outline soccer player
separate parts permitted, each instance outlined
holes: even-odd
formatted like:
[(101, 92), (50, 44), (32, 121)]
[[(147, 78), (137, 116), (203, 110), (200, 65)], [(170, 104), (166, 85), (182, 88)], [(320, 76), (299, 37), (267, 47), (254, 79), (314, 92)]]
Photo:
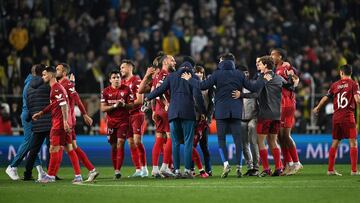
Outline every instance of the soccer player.
[(360, 104), (360, 94), (359, 87), (358, 83), (351, 79), (352, 71), (352, 66), (348, 65), (340, 66), (340, 80), (332, 84), (326, 96), (321, 99), (318, 105), (314, 108), (313, 112), (317, 114), (319, 111), (326, 103), (329, 99), (333, 98), (333, 102), (334, 112), (333, 116), (332, 139), (332, 143), (331, 147), (329, 151), (329, 156), (328, 169), (327, 174), (332, 175), (341, 176), (342, 174), (338, 173), (334, 168), (337, 149), (342, 139), (349, 139), (350, 147), (351, 171), (350, 175), (360, 175), (360, 173), (357, 169), (358, 154), (357, 139), (357, 132), (355, 119), (354, 112), (356, 107), (355, 103)]
[[(205, 116), (205, 120), (200, 120), (200, 114), (201, 113), (197, 112), (197, 125), (195, 129), (194, 144), (193, 158), (199, 169), (201, 177), (206, 176), (206, 174), (212, 177), (212, 172), (210, 160), (210, 153), (208, 147), (208, 141), (209, 123), (211, 122), (214, 109), (214, 104), (213, 100), (214, 94), (214, 90), (212, 87), (211, 89), (202, 91), (204, 103), (206, 109)], [(204, 67), (197, 65), (195, 67), (195, 75), (197, 75), (201, 81), (206, 79)], [(201, 160), (196, 149), (197, 143), (200, 143), (200, 147), (202, 151), (204, 158), (205, 167), (205, 171), (200, 170), (202, 167), (200, 169)]]
[[(271, 175), (273, 176), (277, 176), (281, 175), (283, 171), (282, 166), (280, 155), (280, 150), (277, 141), (277, 136), (279, 132), (280, 126), (281, 98), (281, 89), (283, 85), (284, 81), (281, 77), (277, 75), (273, 72), (274, 64), (273, 59), (269, 56), (260, 57), (258, 65), (260, 70), (264, 77), (267, 81), (265, 85), (258, 94), (258, 100), (257, 100), (259, 108), (257, 128), (259, 151), (262, 162), (263, 168), (263, 172), (259, 175), (263, 177)], [(275, 164), (275, 171), (272, 175), (270, 167), (269, 166), (268, 159), (268, 150), (265, 144), (265, 138), (269, 146), (273, 155)]]
[[(119, 70), (114, 70), (109, 73), (109, 78), (110, 86), (106, 87), (102, 92), (101, 97), (101, 111), (106, 113), (108, 132), (108, 141), (112, 147), (111, 155), (114, 169), (115, 173), (114, 179), (120, 179), (121, 175), (120, 170), (123, 163), (124, 155), (124, 144), (127, 138), (131, 150), (136, 150), (134, 142), (132, 133), (130, 129), (129, 122), (129, 118), (130, 116), (128, 110), (134, 106), (130, 102), (132, 97), (130, 88), (126, 86), (121, 84), (121, 78)], [(136, 153), (131, 153), (132, 159), (135, 166), (138, 166), (139, 158)]]
[(75, 151), (79, 159), (82, 163), (89, 171), (88, 179), (85, 181), (89, 182), (93, 181), (99, 174), (93, 165), (88, 158), (84, 151), (77, 145), (76, 138), (75, 128), (76, 122), (76, 118), (74, 110), (75, 108), (75, 104), (78, 106), (83, 116), (85, 123), (89, 126), (91, 126), (93, 121), (86, 111), (84, 105), (83, 105), (77, 92), (74, 85), (67, 77), (70, 71), (70, 66), (65, 63), (60, 63), (56, 68), (56, 76), (57, 80), (65, 89), (67, 93), (69, 101), (69, 106), (71, 114), (70, 118), (73, 125), (72, 126), (70, 134), (72, 140), (72, 144)]
[(63, 147), (64, 145), (66, 150), (72, 164), (74, 171), (75, 175), (75, 179), (73, 181), (74, 184), (78, 184), (82, 182), (82, 179), (79, 162), (76, 152), (73, 150), (72, 141), (70, 135), (72, 124), (72, 120), (70, 119), (71, 113), (69, 107), (69, 103), (68, 96), (64, 87), (59, 84), (56, 80), (56, 69), (53, 67), (47, 67), (43, 72), (43, 79), (45, 83), (49, 83), (51, 87), (50, 95), (50, 99), (51, 103), (41, 111), (33, 115), (33, 120), (36, 120), (44, 114), (51, 112), (52, 122), (52, 126), (50, 134), (50, 161), (48, 171), (48, 175), (43, 178), (40, 182), (46, 183), (51, 182), (55, 182), (55, 177), (60, 167), (62, 159), (63, 153)]
[(141, 105), (143, 102), (143, 94), (139, 94), (138, 91), (139, 85), (141, 81), (140, 77), (133, 75), (133, 70), (135, 67), (134, 63), (130, 60), (123, 60), (120, 66), (120, 70), (122, 78), (121, 83), (129, 87), (133, 96), (130, 100), (135, 104), (134, 108), (129, 110), (130, 118), (129, 123), (130, 121), (130, 128), (132, 129), (136, 150), (132, 149), (132, 153), (138, 153), (139, 161), (140, 165), (136, 167), (136, 172), (131, 177), (148, 177), (148, 171), (146, 161), (146, 151), (144, 146), (142, 142), (142, 136), (144, 133), (144, 126), (145, 116), (141, 109)]
[[(279, 136), (279, 140), (284, 159), (285, 167), (284, 174), (289, 175), (295, 174), (303, 167), (299, 160), (297, 151), (295, 143), (291, 136), (291, 130), (295, 122), (296, 99), (294, 91), (285, 87), (283, 87), (281, 91), (282, 92), (281, 109), (281, 124)], [(271, 56), (274, 61), (276, 69), (276, 74), (280, 76), (285, 80), (290, 82), (292, 80), (297, 78), (295, 69), (289, 63), (284, 61), (286, 58), (286, 51), (280, 48), (275, 49), (271, 50)]]
[[(170, 170), (169, 165), (172, 158), (172, 145), (170, 133), (170, 129), (167, 112), (170, 100), (170, 95), (168, 91), (155, 99), (155, 104), (152, 109), (153, 111), (152, 117), (155, 123), (156, 129), (156, 138), (152, 153), (152, 162), (153, 166), (152, 175), (157, 178), (160, 177), (173, 177), (176, 175)], [(153, 90), (161, 85), (170, 72), (173, 72), (175, 69), (176, 62), (173, 56), (169, 55), (163, 55), (159, 61), (162, 67), (160, 71), (154, 78), (152, 82), (152, 90)], [(159, 171), (158, 162), (163, 145), (165, 145), (164, 149), (163, 158), (163, 163)]]

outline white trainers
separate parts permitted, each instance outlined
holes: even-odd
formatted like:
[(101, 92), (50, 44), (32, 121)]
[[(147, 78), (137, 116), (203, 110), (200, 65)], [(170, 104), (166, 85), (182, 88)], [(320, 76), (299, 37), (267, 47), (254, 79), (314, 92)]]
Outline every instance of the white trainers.
[(177, 176), (168, 168), (165, 169), (161, 169), (160, 171), (160, 175), (164, 178), (168, 178)]
[(45, 172), (41, 173), (38, 173), (38, 177), (37, 181), (39, 182), (43, 181), (41, 180), (43, 179), (47, 176), (49, 175)]
[(75, 177), (72, 182), (72, 184), (82, 184), (83, 181), (82, 176), (75, 176)]
[(134, 174), (130, 176), (127, 177), (131, 178), (134, 178), (141, 177), (141, 170), (136, 170)]
[(149, 173), (147, 167), (145, 167), (141, 170), (141, 174), (140, 174), (142, 178), (150, 176), (149, 175)]
[(90, 171), (88, 177), (88, 179), (84, 182), (93, 182), (98, 176), (99, 174), (100, 173), (95, 170), (92, 171)]
[(13, 180), (19, 180), (20, 178), (17, 172), (17, 168), (16, 167), (12, 167), (9, 165), (6, 170), (6, 174)]
[(42, 183), (52, 183), (56, 182), (55, 179), (55, 178), (56, 177), (47, 175), (45, 176), (39, 181), (37, 182)]
[(299, 162), (297, 162), (293, 164), (290, 168), (290, 170), (285, 174), (288, 175), (293, 175), (299, 172), (299, 169), (300, 171), (303, 167), (303, 165)]
[(327, 175), (330, 176), (342, 176), (342, 174), (341, 174), (336, 171), (327, 171)]
[(354, 176), (360, 176), (360, 171), (356, 171), (356, 172), (351, 171), (351, 174), (349, 175)]
[(162, 178), (162, 177), (159, 170), (153, 170), (152, 173), (152, 177), (157, 178)]

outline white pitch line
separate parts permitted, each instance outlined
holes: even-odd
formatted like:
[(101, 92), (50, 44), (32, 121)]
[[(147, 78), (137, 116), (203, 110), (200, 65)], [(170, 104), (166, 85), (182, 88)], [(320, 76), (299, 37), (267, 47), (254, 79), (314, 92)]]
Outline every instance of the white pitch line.
[(145, 188), (182, 188), (203, 189), (244, 189), (249, 188), (253, 189), (260, 188), (265, 188), (263, 189), (272, 188), (293, 189), (305, 189), (309, 188), (314, 189), (341, 188), (353, 189), (357, 189), (360, 187), (356, 186), (345, 186), (347, 185), (342, 186), (336, 185), (338, 186), (313, 186), (309, 185), (305, 187), (305, 186), (286, 185), (282, 186), (273, 186), (261, 185), (257, 186), (251, 185), (231, 185), (233, 186), (228, 185), (224, 186), (216, 185), (212, 186), (208, 185), (195, 185), (197, 186), (191, 185), (146, 185), (140, 184), (142, 185), (131, 184), (119, 185), (121, 184), (111, 185), (95, 184), (97, 183), (93, 184), (76, 184), (80, 186), (99, 187), (135, 187), (140, 188), (138, 187)]

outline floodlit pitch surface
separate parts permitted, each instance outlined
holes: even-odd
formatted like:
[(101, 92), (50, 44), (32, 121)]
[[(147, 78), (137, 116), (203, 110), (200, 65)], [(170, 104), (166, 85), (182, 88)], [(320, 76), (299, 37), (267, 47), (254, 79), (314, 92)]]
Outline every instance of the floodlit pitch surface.
[[(101, 173), (95, 183), (76, 185), (70, 184), (73, 177), (72, 167), (60, 168), (59, 176), (65, 179), (55, 183), (43, 184), (32, 181), (11, 181), (5, 173), (5, 168), (1, 168), (0, 179), (0, 203), (15, 202), (83, 202), (87, 203), (92, 202), (122, 202), (126, 203), (135, 202), (180, 202), (185, 203), (196, 202), (200, 203), (219, 202), (225, 203), (229, 202), (242, 202), (246, 203), (255, 202), (318, 202), (358, 202), (360, 198), (360, 176), (350, 176), (350, 165), (337, 165), (336, 170), (344, 175), (341, 177), (330, 177), (326, 175), (327, 165), (305, 165), (303, 170), (298, 174), (293, 176), (279, 177), (247, 177), (237, 178), (235, 175), (235, 168), (233, 167), (229, 177), (225, 179), (220, 178), (222, 167), (218, 166), (214, 167), (214, 176), (207, 179), (198, 178), (181, 180), (175, 179), (133, 178), (127, 178), (135, 170), (131, 167), (124, 167), (122, 170), (122, 179), (113, 181), (113, 171), (111, 167), (100, 167), (96, 169)], [(87, 174), (86, 170), (82, 169), (85, 178)], [(19, 174), (22, 175), (23, 171), (20, 167)], [(243, 168), (243, 173), (247, 170)], [(37, 175), (35, 171), (33, 175)]]

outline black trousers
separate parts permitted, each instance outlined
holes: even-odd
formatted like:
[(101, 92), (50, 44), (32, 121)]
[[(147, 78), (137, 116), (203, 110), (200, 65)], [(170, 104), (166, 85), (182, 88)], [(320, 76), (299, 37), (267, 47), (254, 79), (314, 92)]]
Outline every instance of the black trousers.
[[(50, 133), (50, 131), (45, 131), (47, 132), (34, 132), (34, 142), (31, 148), (30, 149), (27, 161), (25, 168), (24, 177), (31, 177), (32, 175), (32, 171), (37, 154), (38, 154), (45, 139), (45, 137), (47, 141), (46, 143), (49, 150), (50, 143), (49, 137)], [(48, 157), (46, 166), (48, 166), (49, 161), (49, 151), (48, 149), (47, 151), (47, 157)]]

